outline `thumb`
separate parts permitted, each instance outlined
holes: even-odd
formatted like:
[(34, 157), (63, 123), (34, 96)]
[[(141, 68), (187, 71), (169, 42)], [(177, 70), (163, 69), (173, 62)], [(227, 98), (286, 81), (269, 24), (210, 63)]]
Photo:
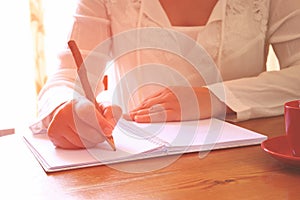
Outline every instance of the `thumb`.
[(112, 123), (113, 126), (115, 126), (122, 115), (122, 110), (119, 106), (113, 105), (112, 106), (108, 106), (104, 108), (103, 114), (106, 119), (111, 123)]

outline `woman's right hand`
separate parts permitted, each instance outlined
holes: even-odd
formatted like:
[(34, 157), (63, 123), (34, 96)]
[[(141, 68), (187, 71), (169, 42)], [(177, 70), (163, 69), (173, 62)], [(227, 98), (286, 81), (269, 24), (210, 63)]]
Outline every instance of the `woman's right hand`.
[(74, 99), (63, 104), (56, 110), (50, 123), (48, 129), (48, 136), (55, 146), (66, 149), (71, 149), (90, 148), (100, 143), (105, 141), (105, 136), (107, 137), (111, 136), (114, 128), (122, 113), (121, 109), (117, 106), (109, 106), (105, 107), (100, 104), (99, 107), (101, 109), (96, 109), (95, 105), (91, 102), (85, 98), (77, 98), (79, 99)]

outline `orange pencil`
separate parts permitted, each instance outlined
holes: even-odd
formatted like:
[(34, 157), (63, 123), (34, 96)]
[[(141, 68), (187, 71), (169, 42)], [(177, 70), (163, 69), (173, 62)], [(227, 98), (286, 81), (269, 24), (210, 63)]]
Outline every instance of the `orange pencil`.
[[(96, 108), (102, 113), (101, 108), (99, 107), (95, 97), (88, 80), (87, 75), (86, 68), (84, 64), (83, 59), (79, 50), (75, 42), (76, 41), (70, 40), (68, 43), (68, 45), (71, 51), (77, 67), (77, 72), (82, 86), (85, 93), (86, 98), (93, 102)], [(105, 138), (114, 151), (116, 151), (116, 149), (114, 141), (112, 136), (107, 137), (107, 136), (104, 135)]]

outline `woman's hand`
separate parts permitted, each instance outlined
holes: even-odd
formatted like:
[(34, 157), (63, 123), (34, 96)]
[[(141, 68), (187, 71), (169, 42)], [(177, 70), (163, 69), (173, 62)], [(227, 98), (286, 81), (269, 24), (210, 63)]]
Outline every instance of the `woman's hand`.
[(70, 149), (89, 148), (94, 146), (106, 140), (104, 136), (111, 136), (114, 128), (122, 113), (121, 109), (116, 106), (109, 106), (105, 107), (100, 104), (99, 107), (101, 109), (96, 109), (93, 103), (84, 98), (79, 98), (67, 102), (62, 105), (56, 110), (48, 128), (48, 134), (50, 139), (54, 145), (61, 148)]
[[(176, 86), (164, 89), (150, 96), (143, 101), (140, 106), (131, 111), (130, 114), (131, 119), (137, 122), (146, 123), (154, 122), (171, 121), (196, 120), (207, 118), (218, 115), (225, 112), (225, 104), (217, 99), (214, 95), (210, 93), (208, 89), (204, 87), (196, 87), (198, 88)], [(214, 106), (212, 109), (212, 105)]]

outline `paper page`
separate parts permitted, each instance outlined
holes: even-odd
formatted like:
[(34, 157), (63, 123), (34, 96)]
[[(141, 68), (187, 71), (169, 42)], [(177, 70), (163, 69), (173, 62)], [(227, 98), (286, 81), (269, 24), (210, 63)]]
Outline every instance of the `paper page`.
[(163, 141), (168, 146), (170, 151), (179, 151), (183, 152), (200, 151), (204, 151), (214, 149), (226, 148), (249, 145), (258, 144), (268, 138), (265, 136), (257, 133), (217, 119), (205, 119), (207, 120), (192, 121), (174, 122), (162, 123), (142, 124), (138, 124), (134, 122), (129, 122), (131, 126), (140, 128), (141, 130), (134, 132), (139, 135), (143, 129), (147, 136), (153, 140)]
[(157, 144), (149, 142), (148, 140), (137, 137), (132, 137), (125, 133), (117, 127), (116, 127), (113, 134), (116, 147), (118, 151), (113, 151), (109, 145), (105, 142), (97, 145), (96, 147), (88, 149), (72, 150), (68, 150), (55, 147), (49, 139), (47, 134), (39, 134), (33, 135), (30, 133), (25, 134), (24, 138), (39, 161), (42, 164), (46, 171), (49, 171), (57, 169), (70, 168), (76, 168), (82, 166), (97, 165), (101, 164), (119, 162), (129, 160), (136, 157), (146, 152), (153, 151), (164, 147)]

